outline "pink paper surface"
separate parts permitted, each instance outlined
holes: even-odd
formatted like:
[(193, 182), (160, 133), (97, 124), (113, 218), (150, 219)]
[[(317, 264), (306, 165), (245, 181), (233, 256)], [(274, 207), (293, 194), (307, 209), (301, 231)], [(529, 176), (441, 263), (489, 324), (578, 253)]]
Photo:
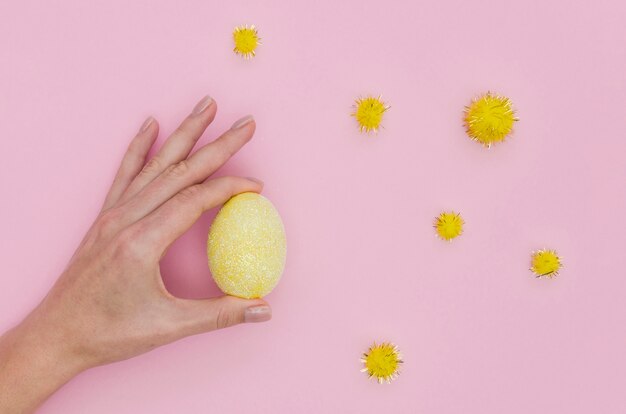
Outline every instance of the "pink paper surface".
[[(626, 163), (626, 4), (622, 1), (354, 1), (38, 1), (23, 0), (0, 3), (0, 206), (1, 252), (0, 329), (10, 328), (35, 306), (55, 281), (96, 214), (127, 144), (145, 117), (153, 114), (161, 124), (160, 144), (206, 92), (220, 105), (217, 118), (200, 142), (207, 143), (239, 117), (252, 112), (258, 123), (255, 139), (231, 161), (222, 173), (260, 177), (266, 182), (265, 193), (282, 213), (288, 236), (288, 262), (282, 282), (267, 298), (274, 310), (273, 321), (189, 338), (132, 360), (88, 371), (73, 380), (42, 407), (41, 413), (456, 413), (626, 413), (626, 301)], [(206, 216), (174, 246), (162, 265), (167, 287), (184, 298), (218, 295), (206, 266), (205, 239), (212, 214)], [(510, 96), (520, 119), (510, 140), (488, 150), (465, 137), (461, 111), (473, 96), (489, 90)], [(402, 374), (394, 384), (380, 386), (360, 373), (359, 355), (374, 341), (393, 340), (406, 356)], [(391, 106), (379, 135), (360, 135), (350, 114), (354, 98), (380, 93)], [(566, 264), (559, 278), (537, 281), (528, 270), (531, 250), (544, 247), (557, 249)], [(245, 61), (232, 53), (232, 28), (243, 23), (258, 25), (263, 42), (254, 61)], [(459, 210), (467, 222), (465, 234), (448, 244), (435, 238), (431, 220), (443, 209)]]

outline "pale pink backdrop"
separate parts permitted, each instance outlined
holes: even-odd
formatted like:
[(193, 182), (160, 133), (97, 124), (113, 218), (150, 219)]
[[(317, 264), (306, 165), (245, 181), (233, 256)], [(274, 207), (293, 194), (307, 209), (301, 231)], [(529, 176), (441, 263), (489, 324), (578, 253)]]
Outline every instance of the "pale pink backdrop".
[[(266, 182), (265, 193), (282, 213), (288, 234), (288, 262), (283, 281), (269, 297), (275, 316), (271, 323), (238, 327), (181, 341), (138, 358), (83, 373), (47, 402), (40, 413), (443, 413), (626, 413), (626, 302), (626, 164), (626, 4), (622, 1), (373, 1), (37, 1), (20, 0), (0, 3), (0, 227), (1, 231), (0, 330), (16, 324), (46, 293), (95, 216), (128, 141), (146, 116), (153, 115), (162, 123), (161, 141), (206, 92), (219, 101), (219, 115), (201, 142), (206, 143), (239, 117), (252, 112), (258, 121), (256, 138), (229, 164), (226, 172), (257, 176)], [(521, 118), (510, 141), (487, 150), (467, 138), (461, 125), (462, 107), (475, 95), (490, 89), (511, 97)], [(207, 215), (172, 250), (162, 266), (168, 288), (178, 296), (203, 297), (218, 294), (206, 266), (204, 243), (211, 216)], [(395, 341), (406, 357), (403, 372), (395, 384), (380, 386), (360, 374), (359, 356), (375, 340)], [(391, 106), (379, 135), (360, 135), (349, 113), (356, 96), (381, 93)], [(544, 247), (557, 248), (566, 266), (555, 280), (536, 280), (528, 270), (530, 251)], [(234, 25), (257, 24), (264, 43), (254, 61), (245, 61), (230, 52)], [(458, 209), (466, 220), (466, 234), (449, 244), (436, 239), (430, 223), (442, 209)]]

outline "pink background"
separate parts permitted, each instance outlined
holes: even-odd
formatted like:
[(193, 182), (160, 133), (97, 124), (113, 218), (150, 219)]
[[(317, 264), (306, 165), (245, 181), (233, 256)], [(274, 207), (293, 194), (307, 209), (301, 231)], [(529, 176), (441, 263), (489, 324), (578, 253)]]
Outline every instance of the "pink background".
[[(335, 1), (19, 1), (0, 3), (0, 178), (3, 201), (0, 205), (1, 253), (0, 330), (14, 325), (38, 302), (59, 274), (99, 208), (126, 145), (145, 117), (153, 114), (163, 126), (160, 143), (206, 92), (219, 101), (219, 115), (200, 143), (206, 143), (242, 115), (253, 112), (258, 122), (256, 138), (228, 165), (226, 172), (260, 177), (284, 219), (289, 239), (288, 265), (282, 282), (268, 298), (274, 309), (273, 321), (189, 338), (140, 357), (81, 374), (45, 404), (41, 413), (323, 413), (626, 413), (625, 307), (626, 183), (626, 5), (622, 0), (570, 1)], [(204, 243), (211, 216), (207, 215), (174, 247), (162, 266), (168, 288), (184, 298), (217, 295), (206, 265)], [(467, 138), (461, 124), (462, 108), (474, 96), (489, 89), (511, 97), (520, 118), (512, 138), (488, 151)], [(395, 341), (406, 357), (402, 375), (393, 385), (380, 386), (360, 374), (359, 356), (375, 340)], [(391, 106), (379, 135), (361, 136), (349, 114), (354, 97), (381, 93)], [(555, 248), (564, 258), (565, 268), (555, 280), (536, 280), (528, 270), (530, 251), (543, 247)], [(257, 24), (264, 43), (254, 61), (244, 61), (232, 53), (231, 28), (241, 23)], [(431, 223), (442, 209), (458, 209), (466, 220), (466, 234), (449, 244), (435, 238)]]

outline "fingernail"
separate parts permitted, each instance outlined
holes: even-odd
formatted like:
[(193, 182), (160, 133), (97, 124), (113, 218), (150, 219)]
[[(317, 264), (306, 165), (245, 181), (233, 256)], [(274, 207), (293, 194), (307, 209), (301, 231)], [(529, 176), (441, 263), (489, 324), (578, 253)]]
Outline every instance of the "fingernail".
[(151, 116), (147, 118), (142, 125), (139, 132), (145, 132), (150, 126), (153, 122), (154, 120), (155, 119)]
[(253, 181), (259, 184), (264, 185), (264, 182), (262, 180), (252, 177), (246, 177), (246, 179)]
[(256, 305), (258, 306), (253, 306), (246, 309), (245, 313), (245, 317), (244, 319), (246, 323), (251, 323), (262, 322), (267, 321), (271, 319), (271, 308), (266, 305)]
[(231, 130), (237, 129), (240, 128), (254, 120), (253, 116), (252, 115), (248, 115), (238, 120), (231, 126)]
[(199, 101), (193, 109), (192, 114), (193, 115), (197, 115), (203, 112), (208, 108), (209, 108), (214, 101), (213, 100), (209, 95), (207, 95)]

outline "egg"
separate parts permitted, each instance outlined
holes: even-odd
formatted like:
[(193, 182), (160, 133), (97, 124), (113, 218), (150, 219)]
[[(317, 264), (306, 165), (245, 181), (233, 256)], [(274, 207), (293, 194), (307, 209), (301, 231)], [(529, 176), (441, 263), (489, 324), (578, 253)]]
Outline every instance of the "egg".
[(283, 224), (279, 213), (268, 199), (257, 193), (243, 193), (233, 197), (221, 208), (211, 226), (208, 237), (207, 250), (209, 268), (217, 285), (224, 293), (244, 298), (260, 298), (270, 293), (281, 279), (286, 259), (286, 237)]

